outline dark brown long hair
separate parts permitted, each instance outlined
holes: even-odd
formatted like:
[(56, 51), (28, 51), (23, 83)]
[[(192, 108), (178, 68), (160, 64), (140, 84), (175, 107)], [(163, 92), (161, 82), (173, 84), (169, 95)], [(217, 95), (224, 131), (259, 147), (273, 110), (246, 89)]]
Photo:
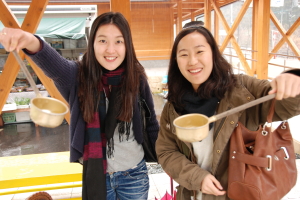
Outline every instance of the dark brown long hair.
[(124, 66), (125, 70), (122, 81), (120, 101), (121, 101), (121, 110), (118, 119), (122, 121), (130, 121), (132, 117), (134, 103), (139, 92), (140, 80), (143, 76), (146, 77), (145, 71), (141, 64), (137, 60), (132, 40), (131, 31), (128, 22), (122, 14), (118, 12), (109, 12), (102, 14), (95, 19), (92, 25), (88, 42), (87, 52), (84, 55), (81, 63), (80, 64), (78, 79), (79, 79), (79, 91), (78, 93), (81, 111), (82, 111), (84, 120), (89, 123), (93, 120), (94, 112), (96, 111), (100, 97), (99, 86), (101, 89), (102, 68), (103, 68), (97, 60), (95, 54), (93, 44), (95, 39), (96, 33), (100, 26), (108, 24), (113, 24), (118, 27), (124, 37), (126, 52), (125, 58), (121, 65)]
[(181, 98), (187, 90), (189, 91), (193, 91), (192, 85), (180, 72), (176, 58), (178, 44), (181, 40), (185, 36), (194, 32), (198, 32), (205, 37), (207, 42), (210, 46), (212, 51), (213, 67), (212, 71), (209, 77), (205, 82), (201, 84), (197, 90), (197, 93), (199, 97), (204, 99), (208, 99), (214, 96), (219, 99), (223, 98), (226, 91), (231, 91), (236, 82), (236, 78), (234, 76), (231, 65), (225, 59), (220, 52), (216, 42), (210, 32), (206, 28), (202, 27), (190, 27), (182, 30), (177, 36), (174, 42), (171, 53), (168, 72), (168, 94), (167, 98), (170, 102), (174, 103), (175, 107), (182, 108)]

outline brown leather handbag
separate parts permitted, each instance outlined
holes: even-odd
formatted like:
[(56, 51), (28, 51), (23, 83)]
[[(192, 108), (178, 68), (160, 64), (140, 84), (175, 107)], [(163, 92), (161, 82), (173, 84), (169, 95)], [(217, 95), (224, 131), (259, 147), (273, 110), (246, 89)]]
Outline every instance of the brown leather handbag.
[(228, 197), (234, 200), (279, 200), (289, 192), (296, 183), (297, 173), (293, 140), (287, 121), (282, 122), (272, 133), (270, 125), (274, 112), (275, 100), (274, 98), (267, 119), (267, 123), (256, 131), (250, 131), (242, 124), (238, 122), (237, 126), (232, 134), (230, 142), (229, 164), (228, 175)]

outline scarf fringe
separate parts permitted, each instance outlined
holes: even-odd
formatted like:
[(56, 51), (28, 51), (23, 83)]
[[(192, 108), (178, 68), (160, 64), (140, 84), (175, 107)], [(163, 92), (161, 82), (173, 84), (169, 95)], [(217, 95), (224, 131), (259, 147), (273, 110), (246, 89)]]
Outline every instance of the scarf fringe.
[(126, 140), (128, 141), (130, 133), (131, 121), (129, 122), (119, 121), (118, 124), (119, 124), (118, 128), (119, 136), (119, 141), (121, 142), (123, 141), (123, 137), (126, 132)]
[[(118, 123), (119, 140), (121, 143), (123, 140), (124, 133), (126, 136), (126, 140), (128, 141), (130, 133), (130, 129), (131, 125), (132, 122), (128, 122), (120, 121)], [(107, 154), (108, 158), (109, 158), (113, 157), (114, 151), (114, 142), (113, 138), (109, 138), (111, 139), (107, 140), (107, 145), (108, 149), (107, 150)]]
[(114, 141), (112, 137), (111, 139), (107, 140), (107, 145), (108, 149), (107, 150), (107, 154), (108, 158), (109, 158), (113, 157), (114, 147)]

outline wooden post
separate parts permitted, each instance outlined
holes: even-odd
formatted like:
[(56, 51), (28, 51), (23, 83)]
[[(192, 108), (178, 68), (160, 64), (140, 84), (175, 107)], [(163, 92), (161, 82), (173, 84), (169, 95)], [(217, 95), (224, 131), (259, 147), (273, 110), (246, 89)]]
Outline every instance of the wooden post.
[[(253, 60), (257, 60), (258, 52), (257, 54), (258, 42), (258, 1), (260, 0), (253, 0), (252, 21), (252, 50), (253, 50), (252, 54), (252, 58)], [(257, 65), (258, 65), (257, 61), (252, 61), (252, 70), (255, 76), (256, 73), (257, 75)]]
[[(217, 14), (216, 13), (215, 11), (214, 14), (214, 37), (218, 45), (220, 41), (218, 40), (220, 40), (219, 37), (219, 28), (220, 30), (219, 23), (219, 19)], [(215, 1), (216, 5), (219, 6), (218, 4), (219, 3)]]
[(270, 22), (270, 0), (259, 0), (258, 5), (258, 16), (259, 16), (257, 32), (258, 32), (258, 39), (257, 37), (258, 45), (258, 54), (257, 59), (258, 57), (257, 70), (257, 78), (262, 79), (267, 79), (268, 77), (268, 68), (269, 42)]
[(110, 10), (114, 12), (118, 12), (122, 13), (127, 20), (130, 25), (131, 23), (131, 12), (130, 14), (131, 9), (130, 4), (130, 0), (110, 0)]
[(191, 21), (195, 21), (196, 20), (195, 17), (195, 13), (191, 8)]
[(211, 31), (211, 5), (210, 0), (205, 0), (204, 3), (204, 19), (205, 17), (204, 24), (205, 28), (206, 28)]
[(173, 37), (175, 37), (174, 34), (175, 30), (174, 32), (174, 25), (176, 25), (176, 23), (174, 19), (174, 9), (172, 5), (170, 5), (170, 11), (171, 9), (170, 16), (170, 22), (172, 23), (171, 28), (170, 45), (171, 43), (170, 48), (171, 49), (173, 42), (175, 38)]
[(177, 24), (176, 28), (177, 32), (176, 36), (182, 29), (182, 0), (177, 0)]
[(108, 4), (97, 4), (97, 16), (101, 15), (103, 13), (111, 11), (110, 10), (110, 4), (106, 3)]

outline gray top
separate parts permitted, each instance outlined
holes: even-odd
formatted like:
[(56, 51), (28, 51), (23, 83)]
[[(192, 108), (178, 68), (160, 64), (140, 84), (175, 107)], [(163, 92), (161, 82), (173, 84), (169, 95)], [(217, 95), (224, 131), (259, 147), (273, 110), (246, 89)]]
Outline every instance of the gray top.
[(114, 138), (114, 150), (113, 157), (109, 158), (107, 156), (107, 172), (111, 172), (124, 171), (130, 169), (134, 167), (143, 159), (144, 155), (144, 151), (142, 145), (137, 143), (137, 142), (134, 137), (132, 129), (132, 125), (131, 125), (129, 138), (126, 141), (126, 135), (123, 136), (123, 141), (120, 142), (119, 138), (118, 125), (115, 130), (113, 140)]

